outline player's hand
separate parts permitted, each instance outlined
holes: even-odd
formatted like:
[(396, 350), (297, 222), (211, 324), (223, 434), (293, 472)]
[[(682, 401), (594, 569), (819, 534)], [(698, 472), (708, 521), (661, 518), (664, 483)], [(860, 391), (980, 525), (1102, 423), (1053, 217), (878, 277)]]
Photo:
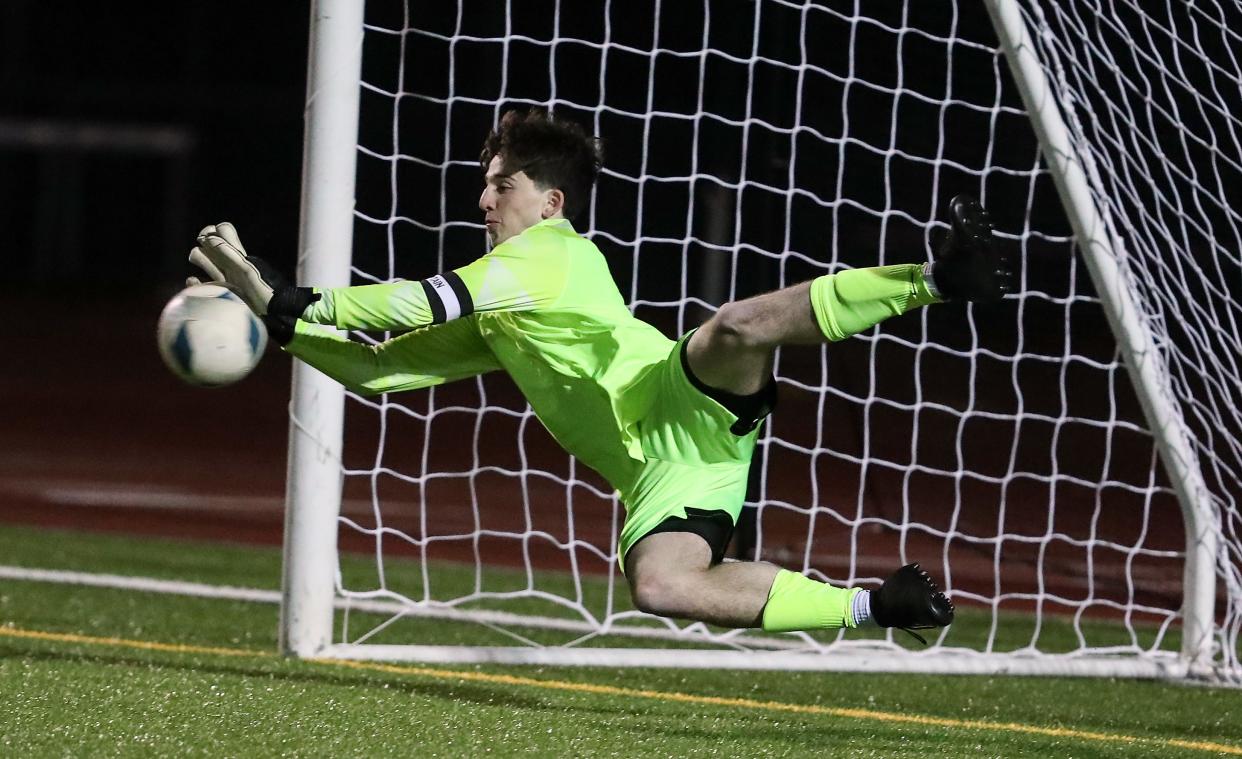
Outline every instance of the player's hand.
[[(208, 278), (207, 282), (215, 282), (225, 284), (225, 279), (224, 274), (218, 270), (202, 252), (200, 248), (195, 247), (191, 252), (189, 258), (190, 263), (197, 267), (205, 273)], [(186, 278), (185, 283), (186, 288), (192, 287), (203, 284), (205, 281), (196, 276), (191, 276)]]
[[(212, 278), (226, 281), (258, 316), (265, 316), (276, 287), (286, 283), (278, 281), (283, 278), (273, 271), (263, 272), (247, 254), (233, 226), (226, 222), (216, 225), (209, 225), (200, 232), (197, 239), (198, 245), (190, 254), (190, 261), (211, 275), (213, 269), (221, 276)], [(203, 266), (204, 259), (209, 266)]]
[[(225, 275), (205, 256), (200, 248), (196, 247), (191, 252), (189, 256), (189, 262), (200, 269), (208, 277), (207, 281), (225, 283)], [(195, 276), (191, 276), (186, 279), (185, 283), (186, 287), (192, 287), (203, 283), (203, 280)]]
[(1014, 276), (1009, 256), (996, 246), (991, 222), (987, 211), (973, 198), (959, 194), (950, 201), (950, 231), (938, 251), (937, 259), (932, 268), (932, 279), (942, 298), (949, 301), (997, 302), (1014, 290)]
[(298, 288), (276, 269), (262, 259), (247, 254), (233, 225), (227, 222), (205, 227), (198, 236), (198, 246), (191, 251), (189, 260), (215, 280), (226, 282), (257, 315), (298, 318), (307, 306), (320, 298), (309, 288)]

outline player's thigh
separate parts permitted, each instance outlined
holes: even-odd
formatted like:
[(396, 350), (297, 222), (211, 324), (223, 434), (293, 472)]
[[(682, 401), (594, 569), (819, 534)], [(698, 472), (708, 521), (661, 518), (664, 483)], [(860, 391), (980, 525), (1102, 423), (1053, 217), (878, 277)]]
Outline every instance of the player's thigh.
[[(665, 510), (666, 515), (630, 543), (626, 557), (650, 555), (650, 541), (662, 545), (668, 541), (655, 539), (661, 534), (691, 535), (700, 539), (686, 543), (695, 545), (693, 568), (709, 568), (722, 562), (736, 525), (738, 514), (736, 509), (727, 508), (701, 509), (691, 507)], [(700, 543), (708, 547), (708, 563), (706, 567), (700, 567), (699, 554)], [(648, 550), (636, 554), (638, 547), (648, 543)]]
[(697, 592), (697, 582), (712, 565), (712, 549), (701, 535), (691, 532), (661, 532), (644, 536), (626, 555), (626, 575), (635, 604), (641, 609), (657, 612), (664, 611), (671, 606), (681, 606)]
[(648, 534), (631, 548), (626, 558), (627, 576), (632, 583), (653, 574), (661, 575), (705, 571), (712, 566), (713, 549), (701, 535), (686, 531), (671, 531)]
[(755, 394), (765, 386), (772, 371), (776, 347), (790, 344), (817, 344), (823, 341), (823, 335), (818, 330), (810, 304), (809, 282), (724, 305), (694, 333), (688, 345), (687, 356), (693, 373), (707, 385), (739, 395)]
[(679, 463), (650, 459), (644, 465), (626, 503), (628, 513), (619, 539), (619, 557), (627, 571), (631, 552), (644, 539), (657, 533), (681, 531), (704, 534), (704, 542), (720, 543), (720, 535), (726, 545), (745, 499), (749, 470), (749, 458), (743, 460), (712, 465)]
[[(695, 471), (680, 469), (671, 473), (661, 471), (659, 463), (644, 467), (642, 478), (665, 487), (671, 478), (683, 483), (687, 474), (714, 479), (719, 475), (699, 470), (705, 467), (747, 465), (753, 453), (759, 423), (775, 406), (775, 384), (770, 373), (761, 392), (740, 397), (708, 387), (688, 367), (688, 344), (698, 333), (692, 332), (682, 337), (656, 372), (654, 398), (639, 424), (640, 444), (648, 462), (665, 462), (674, 467), (689, 467)], [(670, 499), (666, 493), (665, 503), (707, 508), (690, 500)]]
[(691, 372), (707, 386), (741, 396), (752, 394), (763, 388), (771, 374), (774, 363), (775, 347), (743, 349), (724, 323), (714, 317), (694, 332), (687, 345), (687, 357)]
[(655, 377), (657, 392), (639, 425), (639, 437), (645, 459), (634, 478), (622, 492), (628, 514), (619, 539), (619, 560), (626, 571), (631, 549), (648, 536), (661, 532), (697, 532), (708, 545), (715, 562), (720, 560), (745, 498), (751, 461), (758, 433), (758, 419), (767, 411), (758, 409), (746, 420), (697, 388), (684, 371), (682, 349), (688, 336), (681, 339)]

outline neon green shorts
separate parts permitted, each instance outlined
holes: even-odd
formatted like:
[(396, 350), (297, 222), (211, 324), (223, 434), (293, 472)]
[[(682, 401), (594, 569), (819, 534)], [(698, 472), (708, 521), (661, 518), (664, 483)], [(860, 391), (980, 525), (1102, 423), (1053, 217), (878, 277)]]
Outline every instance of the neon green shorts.
[(695, 387), (687, 376), (682, 361), (683, 346), (693, 331), (677, 341), (666, 360), (658, 367), (653, 381), (657, 383), (651, 408), (638, 425), (645, 460), (631, 486), (620, 495), (627, 508), (627, 518), (620, 537), (618, 555), (624, 571), (624, 559), (631, 547), (667, 518), (674, 516), (685, 518), (687, 508), (726, 511), (735, 525), (745, 499), (750, 463), (760, 426), (743, 435), (734, 434), (730, 429), (738, 419), (736, 415)]

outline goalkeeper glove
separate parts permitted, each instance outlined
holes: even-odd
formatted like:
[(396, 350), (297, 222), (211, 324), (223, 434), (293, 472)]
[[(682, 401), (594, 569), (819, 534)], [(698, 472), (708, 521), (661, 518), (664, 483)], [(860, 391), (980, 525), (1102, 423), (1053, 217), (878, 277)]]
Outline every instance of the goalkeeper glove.
[(950, 231), (939, 249), (935, 263), (931, 267), (932, 285), (944, 301), (997, 302), (1014, 289), (1014, 278), (1008, 254), (995, 248), (992, 223), (987, 212), (975, 199), (965, 195), (957, 195), (950, 202)]
[(282, 274), (264, 260), (247, 254), (233, 226), (227, 222), (205, 227), (198, 236), (198, 246), (191, 251), (189, 260), (214, 279), (226, 282), (265, 323), (271, 336), (281, 344), (286, 344), (292, 339), (295, 322), (310, 304), (321, 298), (309, 287), (296, 287)]
[[(202, 252), (199, 248), (194, 248), (191, 253), (189, 258), (190, 262), (202, 270), (208, 276), (208, 282), (217, 283), (225, 283), (225, 278), (223, 273), (217, 268), (211, 262)], [(197, 277), (191, 276), (186, 279), (185, 283), (186, 287), (191, 287), (203, 284), (203, 281)]]

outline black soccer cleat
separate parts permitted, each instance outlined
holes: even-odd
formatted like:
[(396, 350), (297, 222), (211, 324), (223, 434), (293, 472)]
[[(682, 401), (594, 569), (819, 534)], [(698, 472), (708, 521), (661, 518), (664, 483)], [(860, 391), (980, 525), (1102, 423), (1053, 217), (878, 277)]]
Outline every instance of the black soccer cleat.
[(943, 299), (949, 301), (997, 302), (1014, 289), (1014, 276), (1008, 255), (997, 249), (989, 215), (978, 201), (968, 195), (957, 195), (949, 203), (950, 229), (939, 249), (931, 271), (934, 284)]
[(916, 563), (904, 566), (888, 578), (879, 589), (870, 593), (871, 616), (880, 627), (903, 629), (926, 646), (927, 640), (912, 630), (949, 626), (953, 622), (955, 609), (952, 603), (938, 587), (929, 574)]

